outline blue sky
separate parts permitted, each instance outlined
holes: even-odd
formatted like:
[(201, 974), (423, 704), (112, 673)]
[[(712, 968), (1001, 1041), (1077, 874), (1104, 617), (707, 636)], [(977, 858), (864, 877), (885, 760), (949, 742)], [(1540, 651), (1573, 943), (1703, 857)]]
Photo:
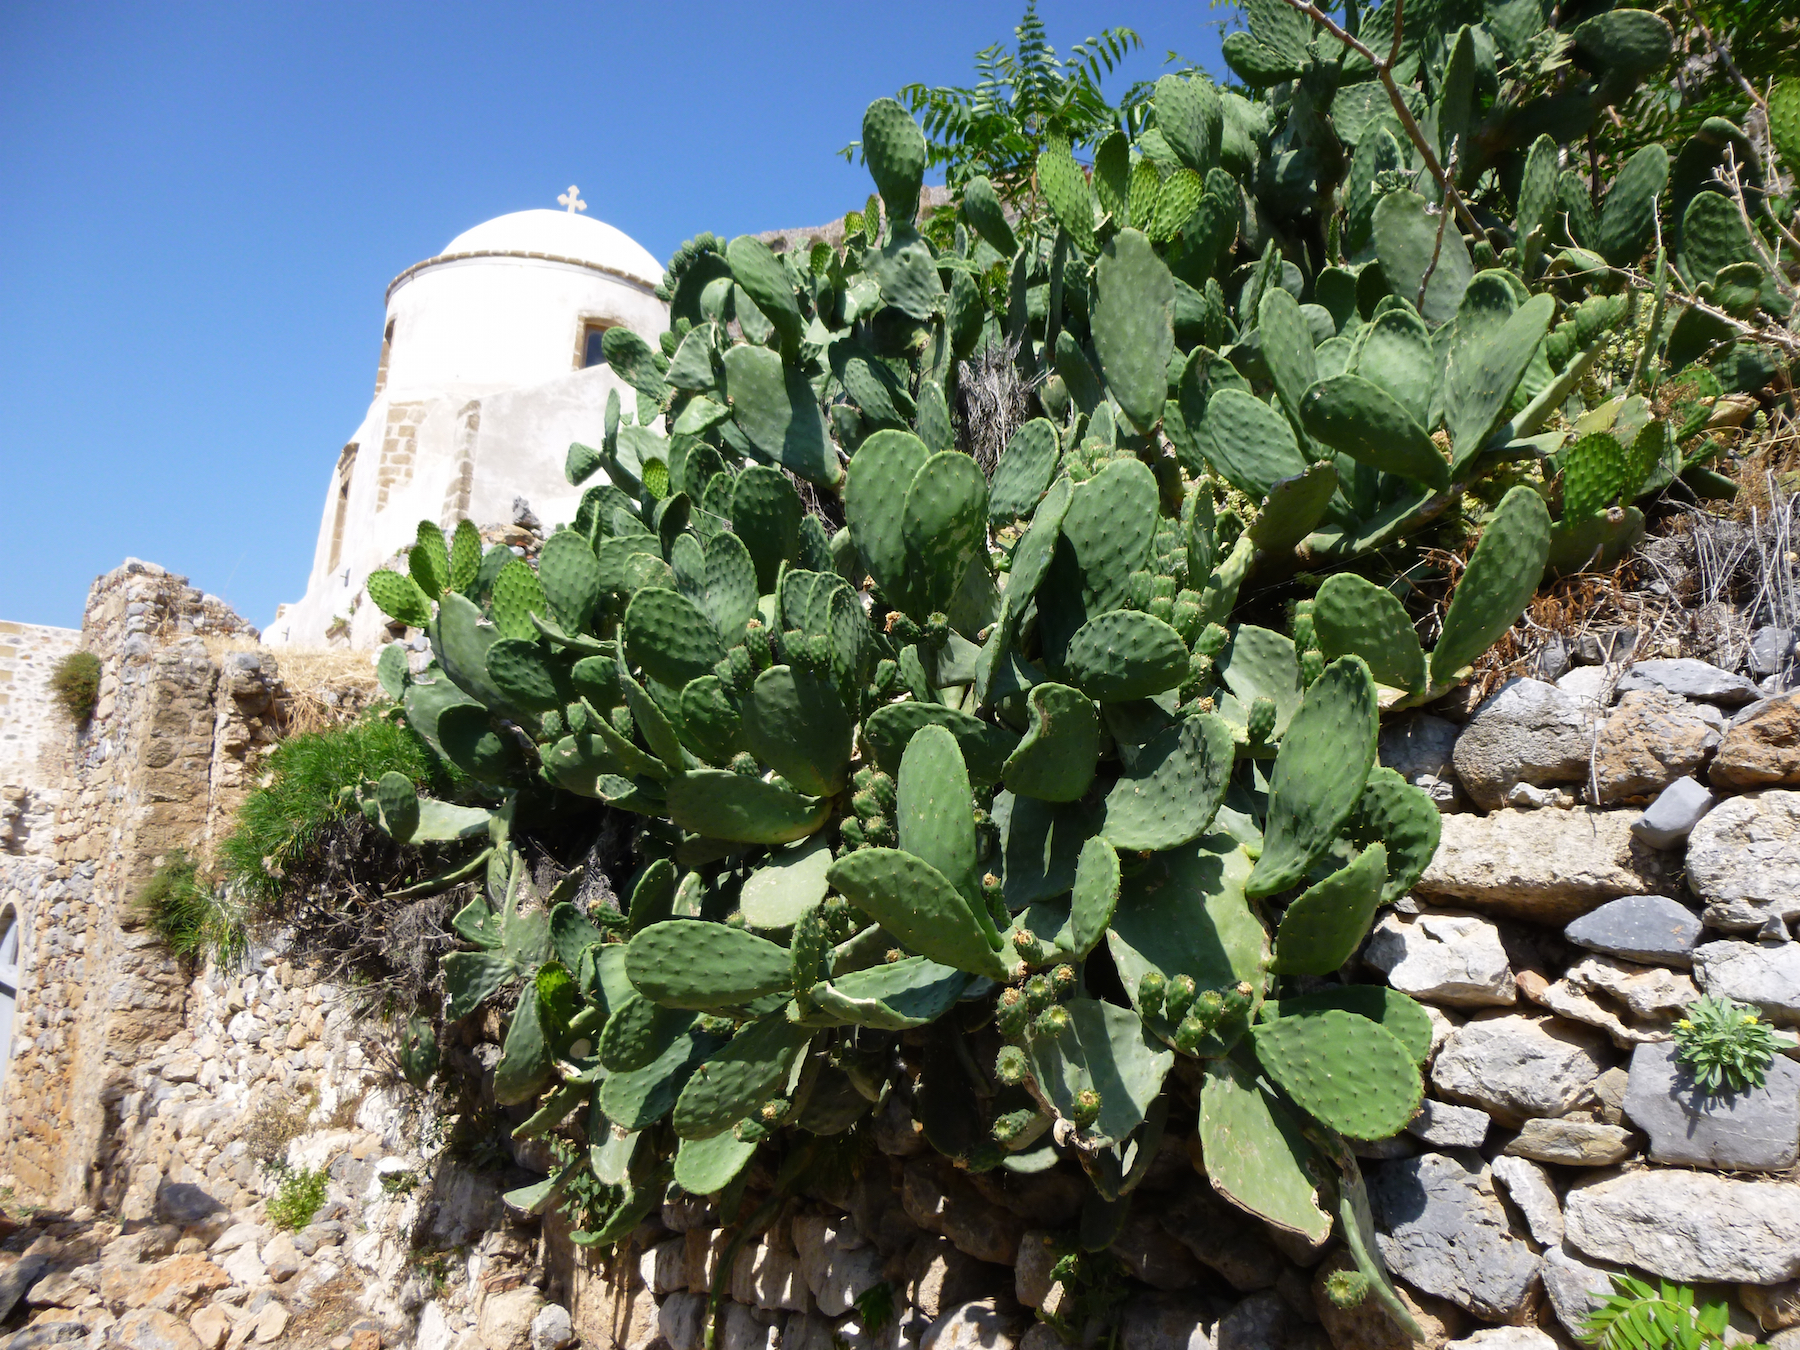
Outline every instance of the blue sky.
[[(863, 106), (906, 82), (971, 83), (974, 50), (1010, 36), (1023, 4), (645, 4), (292, 3), (133, 5), (16, 0), (0, 9), (0, 532), (11, 558), (0, 574), (0, 619), (77, 626), (89, 583), (130, 554), (185, 574), (260, 625), (303, 590), (327, 478), (372, 392), (386, 282), (467, 227), (510, 210), (550, 206), (572, 180), (594, 214), (628, 232), (660, 258), (700, 230), (733, 233), (823, 223), (862, 201), (871, 184), (833, 153), (856, 135)], [(1136, 27), (1145, 45), (1110, 89), (1159, 73), (1168, 48), (1219, 70), (1217, 16), (1195, 1), (1120, 0), (1101, 6), (1046, 0), (1039, 6), (1058, 51), (1108, 23)]]

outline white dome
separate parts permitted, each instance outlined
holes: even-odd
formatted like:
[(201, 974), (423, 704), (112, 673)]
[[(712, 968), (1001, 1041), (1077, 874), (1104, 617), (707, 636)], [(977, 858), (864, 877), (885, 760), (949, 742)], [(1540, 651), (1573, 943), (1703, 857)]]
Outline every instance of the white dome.
[(496, 217), (459, 234), (446, 245), (440, 256), (470, 253), (533, 253), (576, 260), (626, 274), (652, 287), (660, 282), (664, 268), (654, 256), (623, 232), (599, 220), (562, 210), (532, 209)]

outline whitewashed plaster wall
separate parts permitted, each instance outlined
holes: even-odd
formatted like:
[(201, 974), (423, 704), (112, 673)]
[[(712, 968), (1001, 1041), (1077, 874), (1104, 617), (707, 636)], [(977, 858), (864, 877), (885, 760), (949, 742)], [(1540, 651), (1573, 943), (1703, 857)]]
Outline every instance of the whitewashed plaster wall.
[(346, 490), (340, 462), (329, 476), (306, 592), (301, 601), (283, 606), (265, 632), (271, 645), (381, 644), (386, 622), (361, 595), (367, 576), (412, 543), (421, 519), (452, 529), (465, 515), (481, 526), (509, 523), (514, 499), (523, 496), (546, 525), (570, 518), (580, 494), (568, 486), (561, 471), (570, 441), (599, 442), (608, 392), (617, 390), (631, 408), (633, 391), (606, 366), (577, 369), (583, 333), (589, 324), (626, 326), (653, 343), (667, 324), (666, 308), (652, 292), (662, 269), (646, 251), (604, 223), (547, 210), (497, 218), (459, 236), (441, 254), (402, 274), (389, 290), (386, 378), (349, 442), (357, 447)]

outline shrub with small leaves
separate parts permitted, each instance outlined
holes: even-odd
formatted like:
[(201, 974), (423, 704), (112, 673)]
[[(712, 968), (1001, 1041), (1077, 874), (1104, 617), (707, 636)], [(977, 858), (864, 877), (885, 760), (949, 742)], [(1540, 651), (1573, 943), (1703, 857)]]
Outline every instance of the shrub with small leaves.
[(309, 1225), (325, 1200), (328, 1177), (323, 1169), (296, 1169), (284, 1167), (280, 1169), (279, 1190), (267, 1206), (267, 1218), (275, 1227), (288, 1231), (299, 1231)]
[(101, 661), (91, 652), (79, 650), (65, 655), (53, 669), (50, 679), (52, 697), (74, 725), (83, 725), (90, 719), (97, 702), (102, 669)]
[(1726, 1087), (1733, 1091), (1762, 1086), (1775, 1053), (1792, 1045), (1792, 1039), (1774, 1032), (1753, 1007), (1724, 998), (1707, 995), (1692, 1003), (1674, 1028), (1678, 1059), (1690, 1067), (1697, 1082), (1711, 1093)]

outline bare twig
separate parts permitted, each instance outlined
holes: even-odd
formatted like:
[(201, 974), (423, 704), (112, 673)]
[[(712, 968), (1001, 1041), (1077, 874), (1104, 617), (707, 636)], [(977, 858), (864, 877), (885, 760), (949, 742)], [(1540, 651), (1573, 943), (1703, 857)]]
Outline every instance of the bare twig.
[(1668, 286), (1668, 261), (1662, 235), (1660, 216), (1652, 212), (1657, 245), (1657, 267), (1655, 285), (1655, 297), (1650, 324), (1639, 350), (1626, 386), (1627, 391), (1635, 389), (1648, 370), (1650, 355), (1659, 342)]
[(1718, 41), (1695, 11), (1690, 0), (1682, 0), (1682, 5), (1690, 20), (1702, 33), (1711, 49), (1729, 73), (1756, 105), (1767, 111), (1767, 101), (1744, 76), (1736, 65), (1726, 48)]
[[(1749, 338), (1778, 348), (1790, 355), (1800, 355), (1800, 337), (1782, 327), (1774, 325), (1756, 325), (1737, 319), (1725, 311), (1686, 292), (1680, 296), (1679, 303), (1719, 320), (1731, 328), (1736, 336)], [(1618, 268), (1619, 272), (1637, 289), (1648, 292), (1654, 290), (1654, 283), (1640, 272), (1630, 268)], [(1672, 275), (1679, 275), (1672, 266), (1668, 269)]]
[(1370, 62), (1387, 93), (1400, 122), (1439, 187), (1445, 201), (1451, 205), (1472, 235), (1480, 239), (1484, 234), (1439, 162), (1436, 154), (1413, 115), (1392, 75), (1392, 68), (1398, 58), (1402, 28), (1402, 14), (1396, 6), (1394, 41), (1387, 59), (1380, 58), (1362, 41), (1348, 32), (1308, 0), (1284, 0), (1289, 6), (1305, 14), (1345, 46), (1355, 51)]
[(1763, 265), (1773, 278), (1778, 288), (1790, 295), (1795, 294), (1794, 288), (1784, 276), (1775, 258), (1770, 255), (1750, 217), (1733, 146), (1725, 146), (1724, 161), (1715, 176), (1720, 183), (1728, 188), (1728, 195), (1736, 206), (1748, 238)]
[[(1439, 262), (1446, 224), (1450, 217), (1450, 211), (1440, 209), (1433, 249), (1428, 265), (1421, 278), (1414, 307), (1422, 313), (1427, 288)], [(1456, 172), (1459, 138), (1453, 138), (1446, 173), (1453, 178)]]

